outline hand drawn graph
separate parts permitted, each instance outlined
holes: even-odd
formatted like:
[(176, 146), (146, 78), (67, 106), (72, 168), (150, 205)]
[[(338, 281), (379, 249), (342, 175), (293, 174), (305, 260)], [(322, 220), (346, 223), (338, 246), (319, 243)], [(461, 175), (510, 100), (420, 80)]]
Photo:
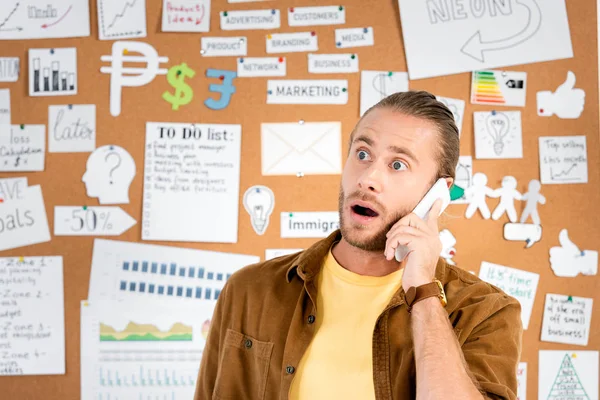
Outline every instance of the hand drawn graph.
[(111, 40), (146, 37), (147, 33), (146, 26), (146, 7), (145, 0), (98, 0), (98, 7), (99, 40)]
[(59, 48), (55, 49), (29, 49), (29, 92), (30, 96), (48, 96), (71, 95), (77, 94), (77, 60), (75, 48)]

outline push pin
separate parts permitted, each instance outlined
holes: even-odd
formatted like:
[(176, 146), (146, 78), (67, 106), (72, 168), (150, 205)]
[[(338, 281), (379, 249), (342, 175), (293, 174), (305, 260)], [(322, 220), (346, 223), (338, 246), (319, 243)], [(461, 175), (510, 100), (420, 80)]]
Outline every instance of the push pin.
[(244, 38), (240, 38), (239, 41), (240, 43), (244, 43), (245, 41), (245, 39)]
[(201, 55), (204, 55), (206, 53), (205, 49), (201, 49), (200, 52)]
[(304, 120), (302, 119), (300, 119), (299, 122), (300, 125), (303, 125), (304, 124)]
[(304, 173), (302, 172), (297, 172), (296, 176), (300, 178), (304, 177)]
[(72, 110), (73, 109), (73, 105), (71, 104), (69, 104), (68, 107), (69, 110)]
[(492, 109), (491, 114), (495, 116), (496, 115), (496, 111), (494, 109), (493, 111)]
[(54, 54), (55, 52), (56, 51), (52, 48), (51, 50), (50, 48), (50, 54)]

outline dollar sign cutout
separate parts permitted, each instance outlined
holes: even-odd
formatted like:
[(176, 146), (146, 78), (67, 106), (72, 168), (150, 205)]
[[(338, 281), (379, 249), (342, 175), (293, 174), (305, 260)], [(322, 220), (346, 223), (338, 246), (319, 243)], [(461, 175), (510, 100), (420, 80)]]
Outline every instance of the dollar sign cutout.
[(178, 110), (180, 106), (189, 104), (193, 97), (193, 92), (190, 86), (184, 82), (185, 78), (193, 78), (196, 72), (189, 68), (185, 62), (181, 64), (170, 68), (167, 74), (167, 80), (169, 84), (175, 88), (175, 93), (174, 95), (168, 92), (169, 91), (164, 92), (162, 96), (165, 101), (169, 102), (172, 106), (172, 110)]
[(375, 91), (379, 93), (381, 95), (381, 99), (383, 99), (388, 96), (388, 94), (386, 88), (386, 81), (387, 79), (392, 80), (391, 75), (390, 77), (388, 73), (383, 73), (375, 76), (373, 80), (372, 85)]

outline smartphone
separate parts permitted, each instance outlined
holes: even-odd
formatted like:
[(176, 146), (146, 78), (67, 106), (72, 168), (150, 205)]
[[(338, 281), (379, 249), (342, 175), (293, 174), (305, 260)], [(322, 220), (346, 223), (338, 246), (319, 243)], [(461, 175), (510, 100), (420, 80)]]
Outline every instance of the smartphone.
[[(442, 201), (442, 206), (440, 210), (440, 215), (447, 207), (449, 205), (451, 200), (450, 195), (450, 191), (448, 188), (446, 178), (440, 178), (431, 188), (415, 208), (413, 212), (422, 219), (426, 219), (432, 207), (436, 200), (441, 199)], [(402, 262), (406, 257), (409, 251), (407, 247), (400, 244), (396, 249), (395, 253), (395, 257), (398, 262)]]

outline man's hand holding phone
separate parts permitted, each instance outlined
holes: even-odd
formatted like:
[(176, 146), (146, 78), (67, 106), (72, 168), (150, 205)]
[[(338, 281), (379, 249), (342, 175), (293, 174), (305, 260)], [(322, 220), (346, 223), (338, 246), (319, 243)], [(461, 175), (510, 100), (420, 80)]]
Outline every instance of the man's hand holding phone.
[(386, 246), (384, 253), (387, 260), (392, 260), (395, 256), (396, 248), (401, 245), (406, 246), (408, 253), (404, 261), (404, 272), (402, 278), (402, 285), (405, 291), (412, 286), (420, 286), (431, 282), (434, 278), (437, 264), (442, 248), (442, 244), (439, 237), (438, 219), (443, 205), (443, 200), (437, 199), (431, 209), (425, 221), (413, 212), (400, 219), (388, 232)]

